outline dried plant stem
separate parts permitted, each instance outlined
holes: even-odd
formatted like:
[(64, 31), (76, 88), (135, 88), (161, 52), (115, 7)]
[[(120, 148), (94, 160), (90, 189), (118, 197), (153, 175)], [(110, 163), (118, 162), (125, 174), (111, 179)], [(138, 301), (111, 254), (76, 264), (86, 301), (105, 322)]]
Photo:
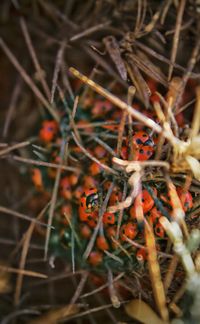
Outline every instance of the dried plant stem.
[(40, 91), (36, 86), (30, 77), (13, 54), (12, 53), (1, 37), (0, 40), (0, 46), (7, 56), (11, 62), (15, 67), (18, 71), (26, 83), (31, 89), (35, 95), (44, 106), (49, 112), (55, 120), (59, 121), (61, 119), (56, 111), (49, 103)]
[(172, 218), (178, 222), (181, 226), (186, 238), (190, 237), (189, 236), (189, 235), (186, 223), (185, 222), (185, 213), (182, 206), (181, 201), (177, 193), (176, 188), (172, 181), (167, 176), (167, 183), (169, 194), (172, 204)]
[(163, 133), (163, 136), (169, 140), (172, 144), (176, 144), (175, 143), (179, 144), (180, 140), (174, 136), (173, 135), (168, 129), (163, 129), (156, 123), (151, 119), (145, 116), (137, 110), (132, 107), (121, 100), (117, 97), (110, 93), (99, 85), (82, 74), (77, 70), (71, 67), (70, 69), (69, 69), (72, 74), (83, 82), (87, 84), (95, 91), (110, 101), (115, 105), (121, 109), (123, 110), (127, 110), (128, 113), (136, 119), (138, 120), (148, 127), (152, 129), (157, 133)]
[[(28, 286), (31, 290), (32, 287), (38, 287), (42, 285), (46, 285), (52, 282), (53, 282), (64, 279), (74, 276), (76, 276), (81, 274), (86, 271), (85, 270), (81, 270), (74, 272), (76, 273), (70, 272), (66, 272), (69, 270), (65, 270), (67, 271), (63, 273), (52, 277), (47, 279), (44, 281), (39, 281), (35, 283), (29, 283)], [(41, 262), (45, 261), (43, 260), (45, 259), (40, 259)]]
[[(130, 161), (135, 159), (136, 151), (136, 147), (133, 143), (132, 137), (133, 133), (133, 131), (132, 118), (130, 114), (128, 114), (128, 140), (129, 150), (129, 154), (128, 158)], [(133, 99), (135, 95), (136, 91), (136, 88), (134, 86), (130, 86), (128, 89), (127, 101), (128, 105), (132, 106)]]
[(110, 35), (103, 38), (103, 42), (108, 53), (116, 67), (122, 79), (126, 81), (127, 79), (127, 72), (123, 59), (122, 59), (120, 50), (119, 45), (115, 37)]
[(137, 14), (135, 26), (134, 34), (138, 34), (138, 33), (140, 30), (142, 26), (141, 17), (142, 6), (142, 2), (139, 0), (137, 0), (137, 9), (138, 7), (137, 12)]
[(61, 168), (63, 170), (75, 172), (79, 173), (82, 171), (79, 169), (74, 167), (63, 165), (56, 164), (42, 161), (38, 161), (36, 160), (24, 158), (14, 155), (12, 156), (11, 156), (14, 160), (25, 163), (33, 165), (42, 166), (51, 168), (55, 168), (56, 169)]
[(116, 70), (113, 70), (110, 64), (106, 62), (107, 61), (101, 58), (103, 57), (97, 54), (88, 46), (84, 46), (83, 48), (85, 51), (96, 63), (97, 64), (103, 67), (107, 74), (109, 74), (121, 84), (124, 86), (128, 86), (127, 85), (115, 71)]
[(76, 96), (74, 100), (73, 108), (72, 113), (72, 118), (74, 119), (76, 114), (79, 102), (79, 96)]
[(191, 139), (196, 136), (198, 135), (200, 127), (200, 87), (199, 85), (196, 89), (196, 102), (195, 109), (193, 114), (193, 118), (191, 127), (190, 138)]
[(122, 266), (124, 264), (123, 260), (117, 256), (113, 253), (110, 252), (106, 250), (104, 250), (104, 252), (109, 258), (114, 259), (112, 260), (119, 262)]
[(107, 151), (113, 156), (116, 156), (116, 152), (107, 144), (105, 144), (107, 143), (101, 140), (101, 139), (96, 136), (95, 136), (91, 139), (93, 140), (99, 144)]
[(61, 63), (61, 67), (62, 81), (64, 86), (67, 90), (72, 100), (74, 100), (74, 94), (72, 88), (70, 84), (69, 79), (67, 75), (65, 69), (66, 71), (66, 64), (63, 59)]
[(12, 118), (13, 113), (16, 108), (16, 105), (19, 98), (20, 93), (22, 89), (22, 82), (23, 84), (21, 77), (18, 77), (16, 81), (16, 83), (13, 92), (11, 96), (10, 104), (8, 108), (8, 110), (5, 121), (3, 129), (3, 136), (4, 138), (7, 137), (9, 128)]
[(149, 118), (146, 117), (141, 113), (140, 112), (129, 105), (128, 105), (117, 97), (110, 93), (99, 85), (85, 76), (75, 69), (71, 67), (69, 70), (73, 75), (82, 81), (87, 84), (95, 91), (110, 101), (115, 105), (121, 109), (126, 110), (135, 118), (146, 125), (147, 126), (154, 129), (158, 133), (162, 132), (162, 128)]
[(82, 150), (85, 155), (93, 161), (97, 163), (100, 167), (109, 173), (116, 175), (118, 174), (117, 172), (106, 165), (102, 163), (88, 152), (82, 145), (79, 141), (75, 134), (72, 131), (72, 136), (74, 140), (78, 147)]
[[(186, 70), (185, 68), (176, 63), (174, 63), (172, 64), (171, 61), (165, 57), (144, 44), (134, 40), (134, 44), (141, 49), (151, 56), (155, 58), (163, 63), (163, 62), (169, 65), (171, 64), (173, 65), (173, 67), (183, 72), (187, 71)], [(191, 73), (191, 77), (194, 78), (199, 78), (199, 74), (195, 73)]]
[(78, 285), (76, 290), (70, 302), (71, 305), (75, 304), (78, 299), (80, 296), (83, 290), (89, 275), (88, 272), (84, 272), (82, 275), (79, 285)]
[(9, 214), (22, 219), (25, 220), (30, 221), (28, 222), (33, 222), (42, 226), (48, 227), (49, 226), (45, 224), (34, 218), (32, 218), (28, 216), (23, 214), (10, 209), (2, 206), (0, 206), (0, 212), (7, 214)]
[[(62, 170), (60, 167), (57, 169), (55, 181), (53, 189), (51, 203), (49, 211), (48, 220), (48, 225), (49, 227), (47, 229), (45, 242), (44, 257), (45, 261), (47, 258), (48, 248), (51, 231), (51, 227), (53, 219), (54, 212), (57, 198), (59, 184)], [(68, 142), (64, 143), (63, 142), (63, 147), (61, 147), (60, 155), (61, 157), (60, 165), (62, 165), (64, 158), (64, 154), (65, 154), (68, 147)]]
[(174, 35), (172, 48), (171, 55), (171, 63), (172, 63), (169, 67), (168, 78), (168, 80), (170, 80), (173, 72), (173, 66), (172, 64), (174, 64), (176, 58), (178, 46), (180, 33), (182, 20), (185, 7), (186, 1), (187, 0), (181, 0), (179, 5), (177, 17), (176, 22), (175, 32)]
[(171, 284), (177, 267), (179, 260), (179, 258), (175, 255), (174, 254), (170, 262), (169, 266), (167, 270), (166, 276), (165, 276), (163, 284), (164, 286), (165, 294), (167, 295), (168, 290)]
[[(23, 237), (23, 246), (20, 260), (19, 264), (19, 268), (20, 270), (24, 270), (26, 260), (29, 248), (31, 237), (35, 227), (35, 223), (32, 222)], [(14, 298), (14, 303), (16, 306), (19, 302), (20, 295), (23, 281), (23, 273), (19, 273), (17, 277), (16, 284), (16, 286)], [(47, 204), (44, 209), (40, 212), (36, 219), (41, 220), (44, 214), (49, 206), (49, 204)]]
[(170, 310), (172, 310), (176, 316), (177, 317), (182, 317), (183, 313), (183, 311), (179, 308), (181, 307), (179, 307), (174, 303), (170, 303), (169, 306)]
[(173, 244), (175, 253), (179, 256), (185, 270), (187, 274), (188, 278), (192, 278), (195, 273), (195, 266), (190, 253), (186, 246), (183, 242), (183, 239), (181, 230), (177, 222), (172, 222), (170, 223), (167, 218), (162, 216), (160, 219), (160, 223), (164, 228), (166, 232)]
[[(89, 96), (89, 91), (91, 91), (91, 90), (88, 85), (85, 85), (84, 90), (83, 88), (83, 92), (80, 99), (80, 103), (81, 105), (83, 104), (84, 106), (84, 102), (87, 96), (88, 94)], [(94, 79), (96, 74), (97, 74), (98, 70), (98, 64), (96, 64), (93, 68), (91, 72), (90, 73), (89, 77), (90, 79)]]
[(51, 94), (50, 101), (52, 105), (54, 101), (54, 97), (57, 84), (58, 77), (61, 66), (61, 65), (63, 58), (65, 47), (66, 46), (65, 41), (63, 41), (58, 51), (56, 59), (56, 63), (55, 65), (53, 77), (52, 84)]
[(11, 272), (11, 273), (22, 274), (28, 276), (39, 278), (46, 279), (47, 277), (47, 275), (40, 273), (28, 270), (20, 269), (18, 269), (10, 267), (0, 265), (0, 271)]
[(117, 149), (117, 155), (120, 156), (122, 146), (123, 136), (125, 124), (126, 123), (127, 113), (126, 111), (123, 111), (122, 116), (118, 130), (118, 134)]
[[(71, 316), (68, 318), (63, 319), (61, 322), (65, 322), (64, 323), (73, 320), (71, 319), (81, 318), (81, 320), (83, 316), (91, 315), (91, 314), (105, 310), (113, 307), (113, 305), (111, 304), (107, 304), (105, 305), (99, 306), (94, 308), (90, 308), (90, 309), (83, 312), (80, 312), (79, 314)], [(126, 302), (122, 302), (123, 305)]]
[(102, 204), (102, 206), (99, 212), (99, 216), (97, 224), (94, 230), (83, 256), (84, 259), (87, 259), (94, 245), (95, 241), (96, 238), (101, 225), (102, 224), (103, 216), (106, 210), (109, 199), (114, 187), (114, 183), (111, 183), (111, 184), (106, 195), (105, 199)]
[(45, 314), (40, 316), (37, 318), (30, 321), (29, 320), (29, 324), (44, 324), (42, 323), (54, 324), (59, 323), (63, 318), (71, 316), (78, 313), (79, 311), (79, 305), (74, 304), (72, 305), (67, 305), (63, 307), (61, 307), (57, 309), (52, 309)]
[[(119, 212), (118, 220), (117, 224), (116, 239), (118, 240), (120, 232), (120, 229), (123, 218), (123, 214), (124, 210), (122, 208)], [(127, 194), (127, 186), (126, 182), (124, 182), (124, 186), (122, 196), (122, 203), (125, 199)]]
[(0, 150), (0, 156), (5, 155), (16, 149), (24, 148), (25, 147), (31, 144), (30, 143), (29, 141), (25, 141), (25, 142), (18, 143), (13, 145), (9, 147), (7, 147), (4, 149)]
[[(162, 133), (158, 135), (158, 142), (156, 146), (155, 156), (155, 160), (159, 160), (161, 158), (162, 150), (165, 140), (165, 139)], [(155, 102), (154, 104), (154, 108), (156, 112), (158, 117), (160, 120), (161, 125), (163, 125), (164, 121), (165, 121), (165, 117), (163, 113), (159, 102)]]
[(97, 24), (99, 25), (93, 26), (75, 35), (70, 38), (70, 42), (73, 42), (78, 40), (93, 33), (98, 30), (98, 31), (105, 28), (106, 27), (110, 25), (110, 21), (106, 21), (108, 22)]
[[(108, 282), (103, 285), (99, 287), (94, 290), (84, 294), (79, 297), (81, 298), (86, 298), (97, 293), (101, 291), (107, 287), (108, 287)], [(122, 278), (125, 274), (126, 273), (122, 272), (113, 279), (113, 282), (116, 282)]]
[[(141, 248), (147, 251), (148, 251), (148, 248), (145, 246), (134, 241), (130, 239), (125, 235), (124, 236), (127, 242), (131, 244), (133, 246), (137, 248)], [(157, 254), (163, 257), (163, 258), (167, 258), (172, 259), (173, 256), (167, 253), (159, 251), (157, 251)]]
[(131, 260), (131, 256), (129, 252), (121, 245), (119, 241), (118, 241), (113, 237), (111, 237), (112, 240), (116, 247), (119, 249)]
[(108, 286), (110, 297), (112, 303), (114, 308), (119, 308), (121, 305), (115, 289), (113, 281), (113, 275), (111, 270), (108, 266)]
[(148, 264), (153, 291), (155, 300), (161, 317), (164, 321), (168, 321), (169, 317), (168, 310), (166, 306), (166, 299), (163, 285), (160, 272), (160, 268), (157, 260), (157, 256), (155, 240), (154, 235), (151, 228), (148, 224), (149, 223), (145, 222), (145, 238), (146, 244), (148, 251), (148, 257), (147, 255)]
[(173, 298), (171, 303), (177, 303), (181, 298), (185, 292), (186, 288), (186, 282), (184, 282), (181, 286), (176, 292)]
[(139, 69), (136, 65), (134, 61), (134, 56), (130, 54), (128, 54), (127, 53), (126, 58), (128, 62), (126, 65), (127, 70), (130, 78), (135, 87), (136, 88), (139, 95), (146, 108), (149, 106), (149, 96), (147, 83), (145, 81)]
[[(193, 49), (192, 52), (190, 60), (189, 60), (187, 68), (185, 73), (182, 79), (182, 81), (176, 95), (176, 98), (174, 104), (173, 110), (176, 112), (181, 100), (183, 92), (187, 83), (187, 82), (191, 75), (191, 73), (195, 65), (199, 54), (200, 48), (200, 39), (198, 36), (196, 44)], [(198, 25), (198, 33), (200, 29), (200, 28)]]
[(161, 13), (161, 9), (159, 9), (153, 16), (151, 22), (147, 25), (145, 26), (144, 31), (148, 33), (150, 33), (154, 28), (159, 18)]
[(34, 48), (32, 43), (31, 39), (27, 26), (25, 19), (22, 16), (20, 19), (20, 24), (29, 52), (33, 62), (38, 75), (37, 76), (40, 81), (47, 98), (49, 99), (50, 97), (50, 92), (49, 88), (45, 79), (45, 73), (42, 69), (41, 67), (38, 59)]
[(138, 169), (138, 168), (151, 167), (162, 167), (166, 169), (167, 170), (169, 170), (169, 163), (164, 161), (156, 161), (152, 160), (146, 161), (133, 161), (123, 160), (116, 157), (113, 157), (113, 163), (115, 163), (122, 167), (126, 167), (126, 172), (129, 173), (134, 171)]
[(163, 8), (163, 9), (162, 13), (161, 18), (160, 20), (162, 25), (164, 24), (165, 20), (166, 17), (170, 7), (172, 3), (172, 0), (167, 0)]

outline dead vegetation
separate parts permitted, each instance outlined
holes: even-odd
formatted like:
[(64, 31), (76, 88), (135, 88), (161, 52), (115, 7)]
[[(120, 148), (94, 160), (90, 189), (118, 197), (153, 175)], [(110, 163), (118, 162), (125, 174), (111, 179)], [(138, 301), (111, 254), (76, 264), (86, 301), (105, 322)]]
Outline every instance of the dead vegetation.
[[(2, 247), (0, 253), (0, 318), (3, 323), (54, 323), (67, 322), (98, 323), (141, 322), (168, 323), (198, 323), (200, 318), (199, 310), (200, 288), (199, 266), (200, 152), (200, 92), (199, 88), (200, 70), (199, 62), (200, 52), (200, 8), (195, 0), (163, 1), (72, 0), (55, 2), (50, 0), (22, 1), (1, 1), (0, 21), (1, 25), (0, 56), (2, 76), (1, 81), (1, 138), (0, 142), (1, 186), (0, 212), (1, 216), (0, 243)], [(49, 241), (55, 228), (53, 223), (59, 202), (59, 183), (64, 171), (83, 177), (85, 171), (84, 166), (86, 159), (97, 164), (104, 171), (105, 182), (109, 179), (110, 183), (105, 196), (102, 195), (97, 224), (82, 255), (76, 255), (81, 244), (80, 237), (66, 213), (65, 220), (69, 225), (71, 235), (70, 256), (57, 258), (49, 249)], [(146, 185), (151, 197), (156, 198), (148, 183), (155, 185), (166, 184), (171, 201), (171, 221), (166, 217), (165, 208), (157, 202), (163, 212), (160, 221), (166, 233), (165, 245), (159, 251), (154, 233), (141, 208), (142, 186)], [(105, 211), (119, 213), (116, 236), (112, 236), (113, 243), (121, 252), (117, 254), (109, 251), (103, 252), (110, 261), (99, 275), (86, 266), (77, 266), (76, 258), (87, 260), (94, 246), (97, 235), (102, 229), (102, 221)], [(38, 144), (38, 133), (42, 121), (47, 115), (59, 124), (63, 135), (61, 145), (54, 142), (59, 162), (48, 159), (48, 147)], [(136, 150), (131, 140), (133, 125), (146, 127), (152, 136), (158, 136), (155, 153), (152, 159), (145, 161), (135, 161)], [(122, 113), (121, 120), (89, 119), (83, 124), (77, 122), (77, 118), (90, 102), (103, 97)], [(124, 215), (136, 199), (138, 201), (137, 222), (144, 225), (144, 241), (132, 240), (126, 236), (122, 237), (130, 247), (126, 249), (119, 238)], [(30, 180), (30, 168), (36, 167), (54, 171), (54, 179), (50, 193), (35, 190)], [(147, 261), (129, 269), (123, 269), (123, 258), (131, 259), (130, 248), (143, 248), (147, 253)], [(182, 207), (182, 202), (176, 191), (176, 186), (181, 186), (184, 192), (190, 191), (193, 196), (193, 207), (186, 213)], [(98, 159), (88, 147), (92, 147), (91, 136), (93, 141), (103, 147), (110, 156), (109, 162)], [(122, 196), (118, 204), (108, 205), (117, 180), (121, 182)], [(120, 156), (126, 133), (128, 140), (128, 155), (126, 159)], [(61, 102), (67, 112), (68, 120), (62, 120)], [(149, 78), (156, 82), (156, 89), (150, 89)], [(182, 112), (185, 123), (179, 124), (177, 117)], [(111, 133), (108, 129), (116, 124), (117, 131)], [(152, 94), (160, 100), (151, 101)], [(75, 152), (81, 152), (79, 162)], [(138, 102), (143, 106), (138, 110)]]

